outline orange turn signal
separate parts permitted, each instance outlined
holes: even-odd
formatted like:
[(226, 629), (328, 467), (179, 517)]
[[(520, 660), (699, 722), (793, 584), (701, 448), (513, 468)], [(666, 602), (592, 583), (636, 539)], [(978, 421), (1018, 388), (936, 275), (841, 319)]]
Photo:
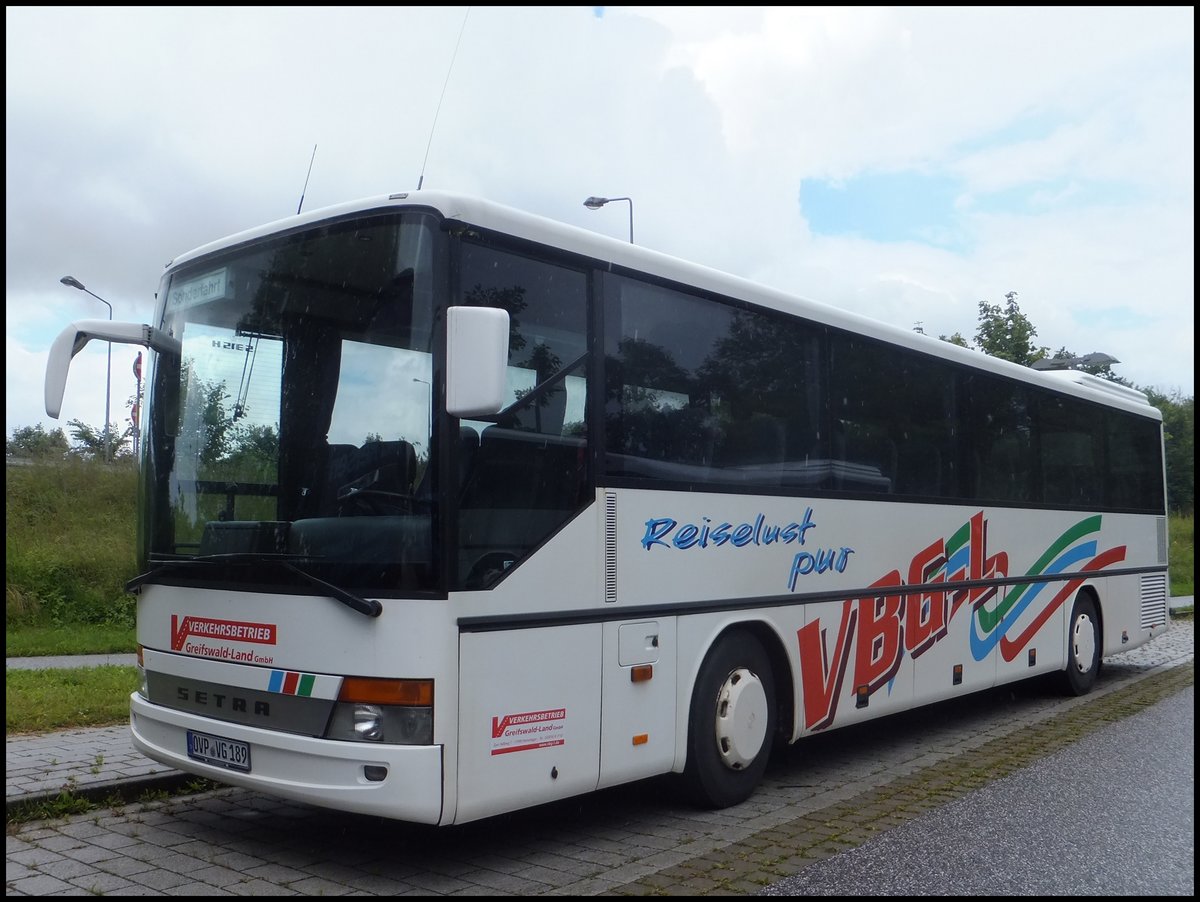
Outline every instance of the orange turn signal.
[(631, 678), (631, 682), (640, 682), (649, 681), (653, 676), (653, 666), (650, 664), (636, 665), (631, 668), (630, 672)]
[(411, 706), (431, 706), (433, 702), (433, 680), (407, 680), (361, 677), (344, 677), (338, 698), (339, 702)]

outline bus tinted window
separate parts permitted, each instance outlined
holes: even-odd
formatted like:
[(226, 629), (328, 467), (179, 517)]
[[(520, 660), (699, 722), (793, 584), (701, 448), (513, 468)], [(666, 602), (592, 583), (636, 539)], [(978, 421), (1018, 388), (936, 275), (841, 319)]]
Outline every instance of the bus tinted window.
[(1104, 504), (1103, 494), (1102, 461), (1104, 442), (1102, 410), (1067, 397), (1044, 394), (1038, 398), (1038, 428), (1041, 464), (1041, 499), (1044, 503), (1093, 507)]
[(970, 437), (973, 499), (984, 502), (1031, 502), (1036, 500), (1033, 490), (1034, 459), (1033, 438), (1033, 424), (1029, 409), (1028, 389), (1021, 384), (975, 372), (966, 378), (968, 397), (968, 427)]
[(461, 487), (459, 527), (459, 569), (455, 584), (469, 589), (489, 586), (540, 543), (586, 502), (588, 453), (584, 422), (586, 406), (587, 277), (579, 271), (486, 246), (463, 244), (461, 280), (464, 304), (502, 308), (510, 314), (508, 377), (511, 395), (508, 405), (495, 417), (462, 423), (458, 453)]
[[(938, 360), (879, 342), (836, 333), (831, 337), (829, 389), (833, 416), (833, 444), (835, 460), (845, 464), (843, 477), (835, 482), (836, 487), (852, 491), (876, 491), (927, 497), (955, 497), (959, 495), (958, 448), (959, 431), (956, 424), (956, 380), (952, 367)], [(874, 473), (874, 483), (864, 477)]]
[(1105, 484), (1105, 499), (1107, 507), (1161, 513), (1165, 506), (1161, 451), (1162, 443), (1160, 426), (1157, 422), (1108, 410), (1105, 420), (1108, 455)]
[(802, 322), (753, 312), (621, 276), (607, 279), (605, 304), (607, 469), (611, 475), (644, 477), (678, 482), (813, 487), (828, 484), (829, 468), (821, 426), (820, 385), (820, 331)]
[(752, 485), (791, 486), (813, 489), (829, 483), (828, 442), (823, 423), (821, 330), (803, 322), (737, 309), (731, 318), (729, 332), (721, 338), (703, 370), (713, 393), (722, 399), (726, 421), (718, 459), (722, 469), (739, 473), (741, 480)]

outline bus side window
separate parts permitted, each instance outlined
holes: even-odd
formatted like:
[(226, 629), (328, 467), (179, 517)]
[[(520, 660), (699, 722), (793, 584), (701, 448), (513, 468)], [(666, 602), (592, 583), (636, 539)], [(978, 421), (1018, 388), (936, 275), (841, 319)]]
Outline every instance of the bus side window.
[(977, 496), (982, 500), (1009, 501), (1027, 500), (1029, 475), (1026, 461), (1028, 456), (1021, 439), (1015, 435), (1006, 435), (1001, 437), (977, 459), (976, 472)]
[(785, 431), (782, 421), (768, 414), (753, 413), (748, 420), (735, 423), (729, 430), (721, 447), (719, 462), (720, 467), (743, 470), (752, 483), (758, 485), (781, 485), (785, 455)]
[(506, 408), (489, 419), (460, 423), (460, 485), (455, 588), (486, 589), (508, 572), (595, 497), (587, 491), (587, 437), (582, 425), (587, 404), (587, 338), (588, 280), (585, 272), (566, 262), (539, 258), (523, 252), (490, 246), (468, 237), (461, 246), (461, 304), (506, 309), (510, 316), (508, 375), (511, 394)]
[(942, 471), (941, 454), (938, 448), (930, 442), (913, 439), (902, 443), (897, 468), (896, 478), (898, 494), (906, 494), (939, 497), (942, 492)]
[(844, 455), (842, 459), (846, 464), (853, 465), (840, 469), (835, 479), (835, 488), (850, 491), (867, 491), (896, 492), (895, 481), (898, 453), (896, 444), (876, 426), (862, 424), (848, 423), (844, 432)]

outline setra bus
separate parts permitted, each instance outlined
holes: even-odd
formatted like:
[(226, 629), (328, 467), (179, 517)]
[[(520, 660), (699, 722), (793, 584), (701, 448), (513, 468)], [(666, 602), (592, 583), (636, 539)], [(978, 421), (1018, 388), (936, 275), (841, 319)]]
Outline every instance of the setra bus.
[(733, 806), (751, 796), (775, 744), (1041, 674), (1077, 694), (1091, 689), (1104, 656), (1139, 646), (1168, 629), (1166, 510), (1162, 418), (1141, 393), (1076, 372), (1042, 373), (491, 202), (419, 190), (313, 211), (212, 243), (171, 261), (162, 278), (152, 324), (75, 322), (54, 341), (46, 374), (46, 411), (58, 416), (71, 358), (91, 339), (137, 343), (152, 351), (141, 423), (137, 627), (141, 684), (130, 700), (134, 746), (173, 768), (315, 805), (427, 824), (451, 825), (671, 772), (702, 806)]

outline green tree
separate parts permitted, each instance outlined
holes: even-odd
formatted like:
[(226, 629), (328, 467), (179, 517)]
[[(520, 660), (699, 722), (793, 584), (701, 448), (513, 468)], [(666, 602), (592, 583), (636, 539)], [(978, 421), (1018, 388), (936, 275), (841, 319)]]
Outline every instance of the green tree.
[[(212, 382), (194, 377), (192, 370), (193, 362), (185, 359), (181, 369), (180, 409), (187, 410), (194, 404), (198, 420), (193, 427), (202, 438), (203, 444), (200, 450), (200, 462), (206, 466), (211, 466), (229, 455), (236, 433), (229, 394), (224, 381)], [(199, 400), (190, 397), (194, 392)]]
[(11, 439), (6, 440), (6, 456), (43, 460), (64, 458), (70, 450), (69, 443), (62, 429), (57, 427), (47, 433), (40, 423), (32, 427), (22, 427), (15, 429)]
[[(105, 432), (103, 427), (96, 427), (76, 418), (68, 421), (74, 442), (71, 452), (83, 458), (94, 460), (105, 460)], [(114, 460), (131, 457), (130, 440), (132, 436), (132, 425), (120, 432), (110, 426), (108, 437), (110, 445), (107, 459)]]
[(1027, 366), (1047, 355), (1049, 349), (1037, 347), (1032, 341), (1038, 332), (1028, 318), (1020, 309), (1015, 290), (1005, 294), (1006, 301), (1004, 305), (992, 305), (980, 300), (978, 328), (975, 337), (976, 348), (989, 355)]
[(273, 426), (237, 426), (228, 434), (227, 457), (222, 462), (222, 472), (236, 474), (238, 478), (267, 482), (276, 482), (280, 446), (278, 430)]
[(1165, 440), (1167, 496), (1170, 510), (1186, 515), (1194, 514), (1194, 397), (1185, 397), (1177, 391), (1168, 396), (1150, 388), (1141, 388), (1152, 404), (1162, 412)]
[(970, 345), (966, 338), (958, 332), (956, 332), (949, 336), (943, 335), (939, 336), (940, 340), (965, 348), (970, 348)]

